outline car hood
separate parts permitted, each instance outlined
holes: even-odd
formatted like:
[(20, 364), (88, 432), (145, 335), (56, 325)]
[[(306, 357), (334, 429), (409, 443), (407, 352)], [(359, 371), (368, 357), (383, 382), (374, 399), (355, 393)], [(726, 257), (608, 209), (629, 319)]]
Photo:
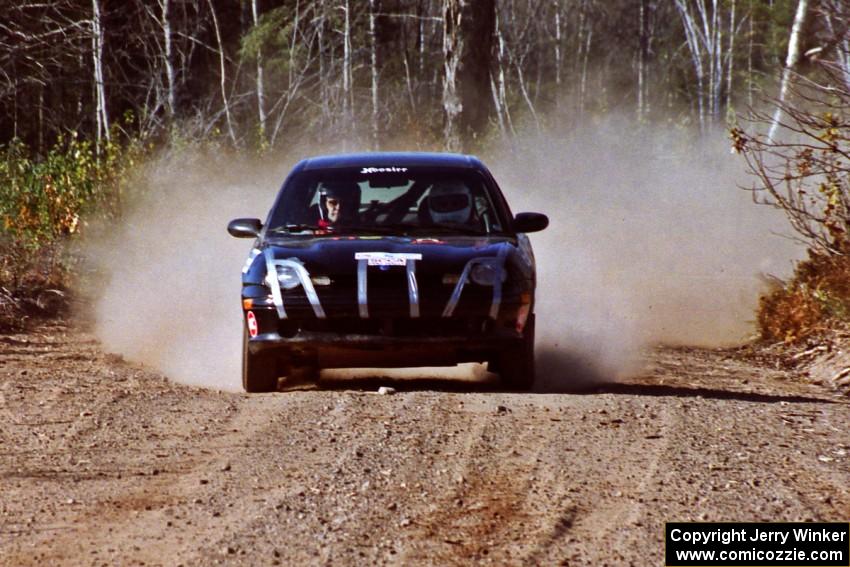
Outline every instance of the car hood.
[(417, 272), (442, 272), (462, 269), (471, 258), (494, 257), (500, 254), (507, 255), (516, 245), (516, 239), (503, 236), (449, 236), (424, 238), (392, 236), (343, 236), (335, 237), (325, 236), (316, 238), (294, 239), (272, 239), (266, 243), (266, 249), (270, 250), (276, 260), (298, 258), (312, 275), (336, 275), (356, 273), (357, 264), (356, 253), (373, 252), (400, 254), (421, 254), (422, 258), (417, 264)]

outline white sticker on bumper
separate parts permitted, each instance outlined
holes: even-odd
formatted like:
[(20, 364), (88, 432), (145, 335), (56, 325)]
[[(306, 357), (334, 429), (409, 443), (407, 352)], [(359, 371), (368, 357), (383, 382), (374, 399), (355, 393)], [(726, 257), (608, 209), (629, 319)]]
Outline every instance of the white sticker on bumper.
[(355, 260), (366, 260), (369, 266), (406, 266), (409, 260), (422, 260), (422, 254), (416, 253), (397, 253), (375, 252), (360, 252), (355, 254)]

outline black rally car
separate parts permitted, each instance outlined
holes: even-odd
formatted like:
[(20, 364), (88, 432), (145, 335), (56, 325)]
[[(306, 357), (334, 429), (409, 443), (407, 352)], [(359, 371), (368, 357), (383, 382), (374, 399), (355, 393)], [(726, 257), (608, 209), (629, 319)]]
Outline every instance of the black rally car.
[(227, 227), (232, 236), (256, 239), (242, 274), (242, 303), (244, 315), (243, 386), (247, 392), (275, 391), (279, 376), (317, 377), (319, 368), (350, 367), (450, 366), (462, 362), (488, 362), (510, 388), (529, 389), (534, 382), (534, 341), (535, 261), (527, 233), (545, 229), (548, 217), (537, 213), (512, 214), (491, 173), (477, 158), (463, 155), (416, 153), (364, 153), (310, 158), (298, 163), (285, 181), (264, 224), (258, 219), (235, 219)]

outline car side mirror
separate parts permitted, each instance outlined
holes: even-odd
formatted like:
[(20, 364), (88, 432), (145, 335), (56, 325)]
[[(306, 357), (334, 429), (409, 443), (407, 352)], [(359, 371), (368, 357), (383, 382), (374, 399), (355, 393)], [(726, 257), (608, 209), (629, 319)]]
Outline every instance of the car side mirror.
[(541, 231), (548, 227), (549, 223), (548, 217), (544, 214), (531, 212), (524, 212), (515, 215), (513, 223), (515, 231), (519, 233), (527, 233)]
[(262, 228), (262, 224), (260, 220), (255, 218), (238, 218), (229, 222), (227, 229), (230, 235), (239, 238), (254, 238), (258, 236)]

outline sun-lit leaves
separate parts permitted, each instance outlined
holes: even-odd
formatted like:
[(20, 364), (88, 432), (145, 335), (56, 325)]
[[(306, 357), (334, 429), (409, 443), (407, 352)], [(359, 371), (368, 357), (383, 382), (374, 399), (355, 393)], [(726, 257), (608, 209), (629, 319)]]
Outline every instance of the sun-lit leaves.
[(108, 218), (120, 215), (121, 199), (128, 171), (136, 164), (142, 150), (137, 144), (106, 143), (98, 154), (93, 144), (72, 134), (60, 137), (55, 145), (43, 156), (35, 156), (29, 148), (17, 139), (0, 149), (0, 214), (0, 284), (16, 287), (20, 281), (36, 273), (53, 283), (61, 283), (65, 267), (58, 251), (70, 237), (81, 232), (86, 225), (83, 219)]
[(835, 322), (850, 323), (850, 257), (810, 253), (810, 257), (799, 264), (792, 279), (781, 285), (775, 283), (772, 290), (761, 297), (758, 315), (759, 330), (763, 339), (773, 341), (795, 342), (827, 329)]

